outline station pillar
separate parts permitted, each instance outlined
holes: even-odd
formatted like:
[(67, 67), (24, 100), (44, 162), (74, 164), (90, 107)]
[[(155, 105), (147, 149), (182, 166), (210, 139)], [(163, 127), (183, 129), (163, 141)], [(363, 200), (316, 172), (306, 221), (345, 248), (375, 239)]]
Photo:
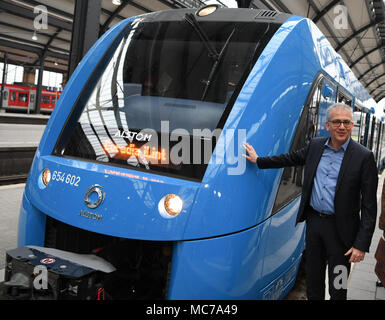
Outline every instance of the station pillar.
[(99, 22), (101, 11), (101, 4), (102, 0), (75, 0), (75, 7), (71, 41), (70, 58), (68, 72), (68, 78), (69, 78), (83, 57), (96, 41), (99, 35), (100, 24)]
[(4, 107), (3, 106), (3, 102), (4, 86), (5, 82), (6, 84), (8, 69), (8, 56), (6, 52), (5, 51), (4, 56), (3, 70), (2, 74), (1, 83), (2, 85), (0, 91), (0, 108)]

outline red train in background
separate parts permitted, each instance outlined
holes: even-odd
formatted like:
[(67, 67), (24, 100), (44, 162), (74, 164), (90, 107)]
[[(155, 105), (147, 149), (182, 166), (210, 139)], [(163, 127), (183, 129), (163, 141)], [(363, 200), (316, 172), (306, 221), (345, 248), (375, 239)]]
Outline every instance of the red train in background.
[[(36, 99), (36, 87), (31, 85), (21, 84), (5, 84), (4, 89), (3, 100), (2, 107), (7, 111), (24, 111), (29, 113), (34, 112), (36, 105), (35, 103)], [(41, 96), (40, 113), (51, 113), (57, 101), (61, 94), (61, 91), (54, 88), (46, 87), (41, 90)], [(0, 89), (1, 91), (2, 84), (0, 84)]]

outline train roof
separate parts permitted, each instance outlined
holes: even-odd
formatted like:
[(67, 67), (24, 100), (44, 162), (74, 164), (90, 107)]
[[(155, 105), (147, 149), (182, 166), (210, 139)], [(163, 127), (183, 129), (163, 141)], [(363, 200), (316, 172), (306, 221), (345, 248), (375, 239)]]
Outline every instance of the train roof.
[[(5, 84), (5, 87), (14, 89), (27, 90), (31, 89), (32, 91), (36, 91), (36, 86), (32, 84), (22, 83), (15, 83), (13, 84)], [(42, 88), (42, 92), (54, 93), (63, 91), (61, 89), (61, 88), (44, 86)], [(0, 82), (0, 87), (1, 89), (2, 85)]]
[(145, 21), (179, 21), (183, 20), (186, 14), (194, 14), (198, 21), (202, 21), (221, 22), (225, 21), (240, 22), (264, 22), (268, 23), (281, 24), (293, 15), (281, 12), (267, 10), (236, 8), (222, 8), (218, 7), (214, 12), (205, 16), (199, 16), (198, 13), (206, 7), (198, 9), (178, 9), (161, 11), (150, 13), (140, 16)]

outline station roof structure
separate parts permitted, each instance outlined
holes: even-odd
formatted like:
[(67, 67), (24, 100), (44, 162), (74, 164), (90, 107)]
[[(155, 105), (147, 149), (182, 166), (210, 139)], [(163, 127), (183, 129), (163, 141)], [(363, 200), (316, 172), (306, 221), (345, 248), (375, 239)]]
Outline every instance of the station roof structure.
[(334, 48), (341, 56), (352, 70), (357, 78), (367, 90), (376, 102), (378, 102), (385, 97), (385, 8), (383, 0), (253, 0), (251, 5), (256, 8), (262, 8), (290, 13), (311, 19), (325, 35)]
[[(66, 73), (68, 69), (75, 4), (75, 0), (0, 0), (0, 62), (4, 61), (4, 56), (6, 51), (8, 63), (30, 67), (39, 67), (39, 58), (45, 54), (44, 70)], [(128, 17), (155, 11), (189, 7), (200, 7), (206, 4), (200, 0), (120, 0), (115, 4), (110, 0), (102, 0), (102, 5), (100, 19), (100, 35), (118, 22)], [(38, 27), (42, 26), (43, 20), (38, 16), (42, 12), (38, 6), (44, 6), (48, 14), (46, 28), (37, 29), (34, 24), (38, 20)]]
[[(385, 8), (383, 0), (236, 0), (240, 4), (251, 7), (285, 12), (307, 17), (313, 20), (353, 71), (357, 77), (372, 96), (376, 102), (385, 97)], [(0, 0), (0, 63), (3, 59), (6, 52), (8, 63), (34, 68), (39, 66), (41, 56), (45, 55), (44, 70), (67, 73), (70, 54), (71, 40), (74, 17), (75, 0)], [(200, 7), (206, 4), (207, 0), (120, 0), (120, 5), (113, 4), (113, 0), (102, 0), (101, 14), (99, 19), (100, 29), (100, 35), (122, 19), (136, 15), (154, 11), (188, 7)], [(34, 22), (40, 11), (33, 11), (41, 5), (46, 7), (48, 11), (47, 29), (35, 29)], [(225, 5), (226, 0), (218, 0), (217, 3)]]

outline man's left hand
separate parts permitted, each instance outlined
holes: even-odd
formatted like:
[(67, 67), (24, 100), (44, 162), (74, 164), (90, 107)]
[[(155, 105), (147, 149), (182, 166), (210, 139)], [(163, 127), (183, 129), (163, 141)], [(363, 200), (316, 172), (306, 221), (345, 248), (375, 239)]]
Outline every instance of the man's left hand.
[(345, 256), (349, 256), (347, 255), (351, 254), (351, 256), (349, 260), (349, 263), (353, 263), (352, 262), (356, 263), (364, 260), (365, 254), (366, 253), (353, 247), (350, 250), (345, 253)]

